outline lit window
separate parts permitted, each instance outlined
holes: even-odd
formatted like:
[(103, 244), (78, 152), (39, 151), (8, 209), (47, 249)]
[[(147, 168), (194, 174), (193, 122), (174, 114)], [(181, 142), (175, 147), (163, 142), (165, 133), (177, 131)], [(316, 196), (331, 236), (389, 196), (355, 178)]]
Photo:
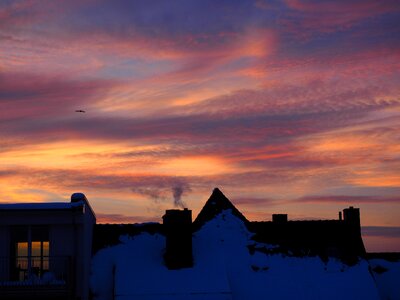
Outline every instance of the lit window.
[(49, 249), (48, 232), (47, 228), (41, 227), (26, 227), (24, 228), (17, 228), (15, 231), (15, 240), (16, 238), (15, 247), (16, 252), (15, 263), (16, 273), (17, 280), (23, 281), (33, 276), (41, 277), (45, 272), (49, 270)]

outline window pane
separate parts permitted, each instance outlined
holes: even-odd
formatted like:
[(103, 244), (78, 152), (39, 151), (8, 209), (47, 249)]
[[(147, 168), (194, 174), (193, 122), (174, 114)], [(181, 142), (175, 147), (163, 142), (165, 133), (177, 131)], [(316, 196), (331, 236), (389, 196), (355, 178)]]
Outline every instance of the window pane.
[(41, 264), (41, 260), (40, 257), (32, 257), (31, 260), (31, 267), (36, 268), (40, 268)]
[(17, 245), (17, 255), (15, 256), (27, 256), (28, 254), (28, 242), (18, 242)]
[(18, 276), (19, 278), (19, 280), (24, 280), (25, 273), (21, 270), (27, 270), (28, 268), (28, 257), (27, 259), (28, 251), (28, 243), (26, 242), (18, 242), (17, 245), (17, 250), (16, 257), (17, 255), (16, 261), (16, 265), (17, 269), (21, 271)]
[(17, 268), (27, 270), (28, 268), (28, 258), (26, 257), (20, 258), (22, 257), (18, 257), (16, 262), (16, 266)]
[(49, 241), (43, 241), (43, 256), (49, 256)]
[(40, 257), (41, 255), (41, 242), (39, 241), (32, 241), (32, 253), (31, 251), (32, 255), (32, 256), (36, 256)]
[(47, 257), (43, 258), (43, 270), (46, 271), (44, 270), (49, 270), (49, 259), (50, 258)]

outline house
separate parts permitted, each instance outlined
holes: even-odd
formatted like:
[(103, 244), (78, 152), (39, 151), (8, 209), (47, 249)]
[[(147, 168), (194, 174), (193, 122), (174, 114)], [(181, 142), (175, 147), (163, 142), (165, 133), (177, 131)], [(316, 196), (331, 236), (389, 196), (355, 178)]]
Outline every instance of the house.
[(95, 252), (92, 258), (92, 269), (91, 286), (94, 300), (101, 299), (131, 300), (135, 299), (158, 300), (186, 300), (190, 299), (225, 300), (260, 299), (268, 298), (279, 299), (379, 299), (379, 293), (368, 263), (361, 237), (359, 210), (351, 207), (344, 210), (342, 219), (311, 221), (291, 221), (286, 214), (275, 214), (271, 221), (257, 222), (249, 222), (219, 189), (215, 189), (196, 219), (192, 222), (191, 211), (187, 209), (179, 209), (167, 210), (162, 218), (163, 224), (97, 224), (95, 231)]
[(87, 300), (89, 296), (89, 283), (93, 228), (97, 218), (84, 194), (76, 193), (71, 196), (71, 201), (67, 203), (38, 203), (0, 204), (0, 299), (74, 299)]

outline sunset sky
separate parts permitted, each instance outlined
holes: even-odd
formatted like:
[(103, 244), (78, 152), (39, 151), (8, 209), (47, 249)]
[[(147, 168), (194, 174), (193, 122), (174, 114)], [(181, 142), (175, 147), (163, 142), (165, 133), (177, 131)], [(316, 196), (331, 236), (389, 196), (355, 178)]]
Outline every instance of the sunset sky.
[(288, 213), (290, 219), (336, 219), (339, 211), (348, 206), (359, 207), (368, 250), (400, 251), (400, 2), (396, 0), (319, 1), (315, 0), (255, 1), (150, 1), (38, 0), (16, 1), (0, 0), (0, 203), (66, 201), (73, 192), (85, 192), (97, 215), (98, 222), (131, 222), (160, 221), (164, 210), (174, 207), (174, 198), (181, 194), (184, 205), (192, 209), (195, 217), (216, 186), (251, 220), (271, 220), (271, 213)]

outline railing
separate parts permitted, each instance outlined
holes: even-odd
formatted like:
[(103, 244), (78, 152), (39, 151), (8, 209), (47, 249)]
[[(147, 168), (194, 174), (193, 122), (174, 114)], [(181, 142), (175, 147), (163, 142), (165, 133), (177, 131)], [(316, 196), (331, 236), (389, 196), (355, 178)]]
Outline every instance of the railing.
[(17, 257), (0, 257), (0, 289), (15, 287), (21, 288), (26, 287), (46, 287), (68, 289), (70, 288), (72, 269), (72, 262), (70, 257), (60, 256), (19, 256)]

